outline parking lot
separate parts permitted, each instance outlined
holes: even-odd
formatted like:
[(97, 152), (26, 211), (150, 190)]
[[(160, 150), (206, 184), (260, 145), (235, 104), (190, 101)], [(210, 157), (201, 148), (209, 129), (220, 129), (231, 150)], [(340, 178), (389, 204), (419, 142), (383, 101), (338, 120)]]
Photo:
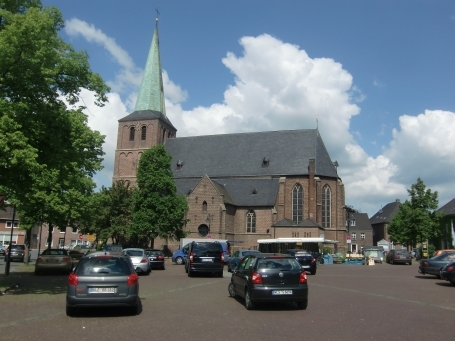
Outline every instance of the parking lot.
[(166, 270), (155, 270), (148, 276), (140, 276), (141, 313), (136, 316), (126, 316), (121, 309), (93, 309), (81, 312), (77, 317), (70, 318), (65, 315), (66, 276), (60, 275), (35, 276), (30, 273), (13, 273), (7, 280), (20, 285), (14, 292), (0, 297), (0, 334), (2, 340), (32, 340), (41, 339), (54, 340), (63, 336), (66, 340), (116, 340), (150, 338), (154, 340), (230, 340), (241, 339), (282, 340), (286, 339), (335, 340), (416, 340), (426, 338), (446, 340), (453, 338), (453, 319), (455, 315), (455, 286), (431, 276), (422, 276), (417, 271), (418, 266), (416, 262), (411, 265), (400, 265), (378, 264), (374, 266), (350, 265), (319, 265), (316, 276), (309, 276), (309, 305), (307, 310), (298, 310), (293, 304), (263, 305), (252, 311), (246, 311), (242, 300), (230, 298), (227, 290), (230, 274), (226, 271), (223, 278), (207, 276), (187, 277), (183, 266), (173, 265), (167, 259)]

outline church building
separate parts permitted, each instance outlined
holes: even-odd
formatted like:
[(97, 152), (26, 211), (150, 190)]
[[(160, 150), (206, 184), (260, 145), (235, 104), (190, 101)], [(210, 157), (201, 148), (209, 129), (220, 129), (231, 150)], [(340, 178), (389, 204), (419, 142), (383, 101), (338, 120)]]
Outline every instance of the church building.
[[(134, 112), (119, 120), (113, 181), (127, 180), (134, 186), (139, 159), (144, 151), (159, 144), (163, 144), (172, 157), (172, 171), (178, 193), (187, 198), (189, 208), (186, 213), (188, 238), (228, 239), (238, 249), (257, 249), (259, 239), (300, 238), (302, 242), (308, 241), (319, 242), (319, 251), (325, 245), (336, 251), (346, 252), (346, 232), (345, 188), (337, 172), (338, 163), (331, 160), (318, 129), (308, 129), (181, 137), (177, 137), (177, 130), (166, 115), (162, 75), (158, 29), (156, 24)], [(166, 245), (172, 250), (178, 249), (178, 241), (155, 240), (155, 247)]]

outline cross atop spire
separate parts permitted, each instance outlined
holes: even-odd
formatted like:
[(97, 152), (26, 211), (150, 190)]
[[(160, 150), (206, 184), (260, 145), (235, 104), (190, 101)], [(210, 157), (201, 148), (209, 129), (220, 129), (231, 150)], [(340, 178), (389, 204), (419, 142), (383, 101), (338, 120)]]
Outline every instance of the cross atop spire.
[(157, 14), (156, 25), (153, 35), (152, 41), (142, 79), (134, 111), (150, 110), (160, 112), (166, 117), (164, 92), (163, 88), (162, 71), (160, 57), (158, 30), (158, 17), (159, 13), (157, 9), (156, 10)]

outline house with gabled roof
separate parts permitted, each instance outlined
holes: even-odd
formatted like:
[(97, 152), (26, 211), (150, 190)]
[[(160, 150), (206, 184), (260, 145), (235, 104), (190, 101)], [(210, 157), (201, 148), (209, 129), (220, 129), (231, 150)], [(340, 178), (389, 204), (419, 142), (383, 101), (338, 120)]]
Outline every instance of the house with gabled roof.
[(441, 241), (441, 249), (449, 249), (455, 247), (455, 198), (454, 198), (437, 210), (439, 212), (443, 214), (441, 221), (442, 227), (442, 231), (446, 232)]
[[(391, 243), (390, 237), (387, 231), (387, 229), (394, 216), (396, 215), (399, 209), (401, 204), (400, 199), (397, 198), (395, 202), (389, 203), (382, 208), (370, 218), (371, 225), (374, 232), (373, 241), (373, 245), (377, 246), (378, 241), (385, 240)], [(393, 249), (390, 244), (389, 249)]]
[[(338, 163), (332, 161), (318, 129), (308, 129), (177, 137), (177, 130), (166, 115), (164, 97), (157, 22), (134, 112), (119, 120), (113, 180), (125, 180), (134, 185), (139, 158), (146, 149), (162, 144), (172, 157), (172, 172), (178, 193), (186, 197), (189, 207), (186, 216), (188, 222), (185, 227), (188, 237), (226, 239), (235, 241), (243, 248), (257, 248), (257, 239), (300, 236), (319, 237), (322, 233), (326, 239), (338, 241), (338, 250), (346, 253), (346, 222), (344, 185), (337, 172)], [(173, 245), (177, 246), (178, 242), (162, 240), (154, 245), (167, 245), (172, 250)]]

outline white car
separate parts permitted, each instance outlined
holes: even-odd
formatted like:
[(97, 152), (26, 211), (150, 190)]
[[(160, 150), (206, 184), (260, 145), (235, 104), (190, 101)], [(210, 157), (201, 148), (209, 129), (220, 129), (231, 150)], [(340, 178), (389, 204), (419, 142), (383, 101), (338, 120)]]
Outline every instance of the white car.
[(130, 258), (137, 273), (150, 274), (151, 270), (150, 262), (149, 259), (145, 253), (144, 249), (138, 248), (127, 248), (123, 250), (124, 254), (130, 257)]

